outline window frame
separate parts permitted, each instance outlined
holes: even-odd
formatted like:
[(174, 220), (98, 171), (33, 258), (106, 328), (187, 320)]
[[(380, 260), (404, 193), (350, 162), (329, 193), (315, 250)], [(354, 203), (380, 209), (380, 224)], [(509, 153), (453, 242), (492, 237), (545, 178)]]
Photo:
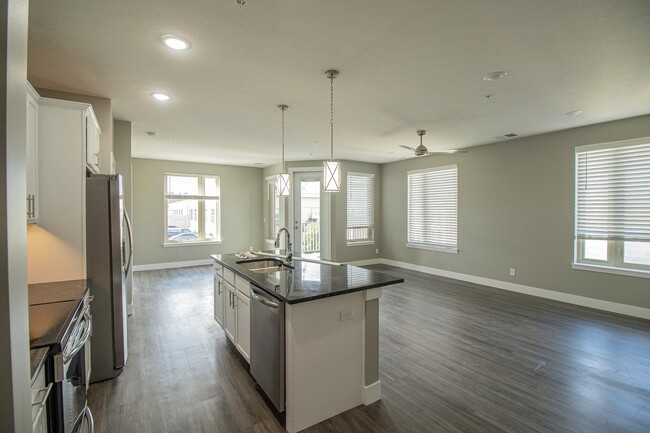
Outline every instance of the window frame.
[[(449, 164), (451, 165), (439, 166), (407, 171), (407, 209), (406, 246), (410, 248), (414, 248), (454, 254), (458, 254), (458, 225), (459, 191), (459, 169), (458, 164)], [(455, 170), (456, 182), (455, 186), (456, 188), (455, 229), (455, 244), (451, 246), (443, 244), (412, 242), (410, 238), (411, 225), (410, 227), (411, 201), (410, 176), (425, 173), (429, 173), (439, 171), (451, 170)]]
[[(221, 180), (219, 175), (213, 174), (183, 173), (173, 172), (163, 172), (163, 247), (174, 247), (198, 245), (211, 244), (219, 244), (223, 242), (221, 226)], [(197, 196), (202, 196), (205, 198), (196, 198), (197, 202), (197, 215), (199, 239), (193, 240), (182, 240), (174, 241), (169, 239), (168, 234), (168, 219), (169, 213), (167, 193), (167, 176), (197, 178), (199, 189)], [(216, 197), (217, 207), (215, 211), (215, 221), (217, 228), (217, 236), (212, 239), (205, 239), (205, 226), (206, 220), (205, 197), (211, 197), (206, 200), (215, 200)], [(212, 178), (216, 180), (218, 187), (218, 196), (207, 196), (205, 194), (205, 178)]]
[[(349, 171), (346, 175), (346, 246), (350, 246), (375, 245), (375, 196), (376, 192), (375, 185), (375, 173), (369, 173), (353, 172)], [(350, 175), (358, 177), (364, 177), (371, 180), (371, 187), (372, 191), (371, 202), (367, 207), (371, 212), (371, 220), (372, 224), (367, 228), (369, 231), (369, 237), (357, 240), (348, 238), (348, 232), (351, 228), (348, 225), (348, 214), (349, 208), (348, 206), (347, 195), (350, 190), (349, 185), (349, 179)]]
[(276, 204), (279, 217), (279, 225), (281, 228), (282, 224), (281, 206), (280, 196), (277, 196), (275, 192), (277, 175), (275, 175), (266, 177), (267, 199), (265, 212), (264, 233), (269, 236), (265, 239), (275, 241), (278, 232), (274, 233)]
[(574, 253), (572, 265), (573, 269), (585, 270), (641, 277), (650, 278), (650, 265), (647, 265), (625, 262), (625, 239), (595, 239), (607, 241), (607, 260), (590, 259), (585, 257), (586, 249), (586, 241), (591, 239), (578, 237), (578, 215), (579, 195), (578, 180), (579, 168), (578, 153), (593, 150), (605, 150), (645, 144), (650, 144), (650, 137), (610, 142), (583, 146), (579, 146), (574, 149)]

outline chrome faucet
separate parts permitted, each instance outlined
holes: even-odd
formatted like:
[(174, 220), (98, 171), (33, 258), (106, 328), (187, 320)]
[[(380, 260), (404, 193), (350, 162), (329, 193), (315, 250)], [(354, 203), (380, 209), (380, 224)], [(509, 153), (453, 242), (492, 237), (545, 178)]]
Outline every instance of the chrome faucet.
[(290, 263), (292, 260), (292, 256), (293, 256), (291, 239), (289, 230), (285, 227), (283, 227), (278, 230), (278, 233), (274, 244), (275, 248), (279, 248), (280, 246), (280, 238), (282, 231), (286, 232), (287, 236), (287, 253), (286, 257), (285, 262)]

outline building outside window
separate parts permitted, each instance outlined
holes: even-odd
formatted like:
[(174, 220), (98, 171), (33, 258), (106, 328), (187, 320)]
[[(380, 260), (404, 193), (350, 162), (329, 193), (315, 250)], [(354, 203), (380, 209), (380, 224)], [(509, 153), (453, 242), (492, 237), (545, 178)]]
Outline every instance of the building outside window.
[(647, 138), (577, 147), (575, 151), (575, 195), (576, 199), (575, 214), (575, 239), (574, 268), (624, 273), (650, 277), (650, 137)]
[(213, 242), (221, 240), (220, 201), (220, 180), (218, 176), (166, 173), (164, 177), (164, 200), (166, 229), (164, 235), (164, 244), (170, 244), (201, 242)]
[(457, 221), (458, 205), (458, 165), (451, 165), (407, 172), (408, 186), (407, 247), (420, 248), (453, 253), (458, 253), (457, 235), (458, 225)]

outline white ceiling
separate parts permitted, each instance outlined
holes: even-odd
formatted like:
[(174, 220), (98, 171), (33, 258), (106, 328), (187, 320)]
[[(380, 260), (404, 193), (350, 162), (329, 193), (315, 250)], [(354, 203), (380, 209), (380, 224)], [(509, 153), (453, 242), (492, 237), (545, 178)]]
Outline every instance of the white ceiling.
[[(434, 0), (406, 1), (384, 0), (251, 0), (240, 10), (233, 0), (109, 0), (32, 0), (30, 5), (29, 78), (34, 86), (112, 98), (115, 118), (133, 121), (133, 156), (140, 157), (256, 166), (278, 162), (280, 154), (280, 112), (275, 105), (286, 103), (287, 160), (322, 159), (329, 156), (329, 81), (323, 74), (329, 67), (341, 70), (335, 82), (335, 158), (382, 163), (399, 159), (409, 153), (397, 145), (417, 146), (416, 129), (428, 130), (423, 142), (430, 150), (468, 147), (498, 141), (495, 137), (510, 133), (525, 136), (650, 113), (650, 0)], [(193, 42), (191, 51), (173, 52), (161, 44), (158, 37), (169, 33), (184, 36)], [(493, 82), (482, 81), (485, 73), (508, 70), (508, 78)], [(149, 97), (154, 90), (173, 94), (173, 100), (163, 104)], [(147, 137), (145, 130), (173, 138), (167, 141)], [(586, 113), (572, 118), (563, 113), (579, 109)]]

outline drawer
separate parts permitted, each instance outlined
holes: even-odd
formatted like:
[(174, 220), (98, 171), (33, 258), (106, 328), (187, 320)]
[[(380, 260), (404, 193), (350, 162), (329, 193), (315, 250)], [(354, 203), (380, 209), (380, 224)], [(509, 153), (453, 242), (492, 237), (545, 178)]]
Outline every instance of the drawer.
[(234, 272), (230, 271), (229, 269), (223, 268), (223, 275), (224, 279), (232, 285), (234, 286), (235, 284), (235, 276)]
[(216, 274), (223, 277), (223, 271), (224, 269), (222, 265), (215, 261), (213, 264), (213, 266), (215, 274)]
[(235, 275), (235, 285), (236, 289), (243, 293), (246, 296), (250, 298), (250, 284), (247, 280), (242, 277), (238, 275)]

